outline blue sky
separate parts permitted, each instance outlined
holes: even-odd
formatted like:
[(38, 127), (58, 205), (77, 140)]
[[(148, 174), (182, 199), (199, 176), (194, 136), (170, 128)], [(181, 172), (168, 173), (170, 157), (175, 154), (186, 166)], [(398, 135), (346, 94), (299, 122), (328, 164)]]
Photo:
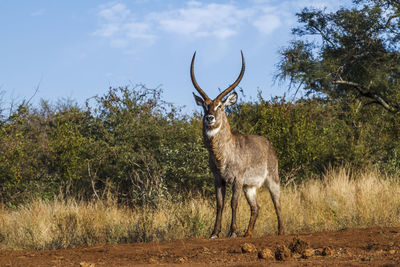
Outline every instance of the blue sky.
[(218, 88), (224, 89), (237, 78), (241, 68), (240, 50), (243, 50), (246, 62), (246, 72), (240, 85), (248, 99), (256, 99), (258, 89), (266, 99), (287, 92), (287, 85), (272, 82), (279, 59), (278, 51), (291, 40), (290, 29), (298, 23), (295, 14), (305, 7), (313, 7), (334, 9), (350, 1), (305, 0), (187, 1), (165, 0), (100, 1), (55, 1), (51, 0), (17, 1), (0, 0), (0, 89), (3, 93), (3, 105), (15, 101), (30, 98), (38, 85), (40, 89), (32, 101), (37, 103), (41, 98), (52, 101), (64, 98), (72, 98), (82, 105), (87, 98), (105, 93), (110, 86), (114, 87), (141, 83), (152, 89), (160, 85), (164, 92), (164, 99), (179, 106), (186, 106), (185, 111), (190, 112), (197, 109), (192, 94), (194, 90), (189, 75), (190, 62), (193, 52), (197, 51), (195, 70), (198, 83), (213, 99), (218, 93)]

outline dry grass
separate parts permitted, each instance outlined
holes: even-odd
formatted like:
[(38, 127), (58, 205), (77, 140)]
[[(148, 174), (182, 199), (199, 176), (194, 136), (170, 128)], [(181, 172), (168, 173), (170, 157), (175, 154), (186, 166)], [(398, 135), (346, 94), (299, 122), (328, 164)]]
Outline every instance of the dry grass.
[[(162, 204), (157, 208), (131, 209), (117, 205), (114, 201), (100, 202), (79, 202), (74, 200), (34, 201), (30, 204), (15, 210), (0, 207), (0, 249), (54, 249), (103, 243), (124, 243), (128, 242), (170, 240), (188, 237), (209, 237), (214, 221), (214, 202), (197, 197), (174, 203), (170, 202)], [(390, 178), (373, 171), (368, 171), (350, 174), (345, 168), (330, 170), (319, 180), (309, 180), (299, 185), (282, 188), (281, 199), (286, 233), (295, 233), (309, 231), (336, 230), (349, 227), (388, 226), (400, 226), (400, 183), (398, 178)], [(275, 233), (277, 228), (275, 214), (269, 194), (266, 190), (260, 190), (258, 197), (261, 208), (255, 231), (256, 236)], [(239, 204), (238, 225), (242, 235), (246, 229), (250, 211), (243, 196)], [(229, 200), (226, 205), (223, 220), (223, 234), (227, 234), (230, 221)]]
[(114, 202), (87, 202), (71, 200), (59, 200), (49, 201), (37, 200), (16, 210), (0, 209), (0, 248), (5, 249), (55, 249), (97, 244), (112, 243), (142, 242), (160, 240), (169, 240), (187, 237), (198, 237), (206, 235), (210, 228), (211, 219), (213, 212), (209, 202), (202, 199), (192, 199), (184, 203), (166, 203), (157, 208), (131, 209), (118, 205)]
[[(396, 177), (387, 177), (375, 171), (369, 171), (350, 173), (346, 168), (330, 169), (320, 180), (312, 179), (306, 181), (299, 185), (282, 189), (281, 200), (284, 224), (288, 233), (292, 233), (337, 230), (350, 227), (391, 226), (400, 226), (400, 180)], [(259, 193), (259, 199), (265, 208), (262, 209), (256, 229), (257, 235), (276, 232), (276, 220), (272, 204), (267, 193)], [(246, 222), (241, 222), (243, 228)]]

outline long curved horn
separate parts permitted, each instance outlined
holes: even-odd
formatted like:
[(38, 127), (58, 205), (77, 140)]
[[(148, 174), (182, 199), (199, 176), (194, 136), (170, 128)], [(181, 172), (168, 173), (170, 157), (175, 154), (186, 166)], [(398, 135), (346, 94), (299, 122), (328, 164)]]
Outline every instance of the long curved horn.
[(200, 87), (197, 82), (195, 78), (194, 71), (194, 62), (196, 54), (196, 52), (194, 52), (194, 54), (192, 58), (190, 72), (192, 82), (195, 88), (206, 102), (207, 102), (211, 101), (209, 97), (207, 95)]
[(216, 99), (221, 100), (235, 88), (240, 82), (244, 74), (245, 70), (245, 63), (243, 53), (241, 49), (242, 65), (241, 71), (238, 77), (235, 82), (226, 89), (221, 93), (218, 95)]

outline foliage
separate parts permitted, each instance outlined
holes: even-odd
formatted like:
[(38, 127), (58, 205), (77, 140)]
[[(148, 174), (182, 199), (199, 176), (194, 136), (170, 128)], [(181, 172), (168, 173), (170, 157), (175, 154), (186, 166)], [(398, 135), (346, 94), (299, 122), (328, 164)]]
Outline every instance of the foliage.
[[(377, 104), (393, 113), (398, 113), (400, 109), (400, 16), (400, 6), (399, 1), (389, 0), (354, 0), (354, 8), (343, 8), (331, 13), (322, 10), (305, 8), (297, 16), (302, 26), (293, 29), (293, 34), (299, 38), (293, 41), (288, 47), (281, 51), (282, 59), (278, 66), (280, 73), (277, 78), (290, 80), (291, 84), (304, 89), (309, 94), (320, 93), (332, 99), (344, 99), (352, 101), (359, 99), (364, 105)], [(310, 36), (315, 38), (306, 38)]]
[(208, 183), (204, 178), (209, 176), (206, 166), (206, 158), (203, 147), (199, 137), (200, 129), (189, 123), (185, 117), (180, 116), (176, 108), (161, 99), (161, 90), (147, 88), (143, 86), (138, 86), (132, 90), (128, 88), (110, 88), (108, 95), (95, 99), (97, 104), (94, 110), (93, 122), (99, 146), (94, 159), (92, 172), (101, 183), (106, 184), (107, 180), (112, 182), (119, 194), (142, 204), (149, 202), (156, 202), (167, 197), (170, 192), (185, 192), (197, 187), (201, 188)]
[[(60, 194), (85, 199), (103, 199), (111, 194), (120, 201), (132, 205), (154, 205), (168, 199), (193, 193), (211, 196), (213, 191), (213, 179), (208, 167), (208, 154), (203, 145), (201, 129), (201, 117), (198, 113), (182, 116), (178, 108), (162, 100), (162, 90), (150, 89), (140, 85), (133, 88), (111, 88), (106, 95), (88, 100), (85, 109), (70, 101), (60, 102), (54, 105), (44, 101), (36, 108), (29, 105), (21, 105), (0, 126), (0, 197), (2, 202), (15, 205), (37, 197), (51, 199)], [(283, 184), (300, 181), (306, 177), (317, 176), (328, 167), (349, 164), (358, 168), (374, 165), (391, 174), (400, 174), (400, 162), (398, 156), (400, 152), (400, 119), (375, 106), (363, 106), (361, 101), (336, 101), (319, 98), (312, 98), (289, 101), (284, 97), (265, 100), (260, 96), (256, 102), (242, 102), (229, 108), (228, 115), (233, 129), (244, 133), (262, 135), (268, 138), (277, 150)]]
[(37, 109), (23, 103), (10, 117), (3, 121), (0, 127), (0, 197), (3, 202), (17, 204), (35, 196), (51, 198), (61, 193), (67, 196), (76, 196), (86, 199), (104, 197), (107, 192), (117, 195), (119, 200), (133, 204), (154, 204), (161, 200), (168, 198), (171, 193), (186, 193), (193, 190), (208, 194), (212, 189), (212, 180), (209, 173), (207, 153), (203, 146), (199, 124), (199, 116), (188, 117), (182, 116), (177, 108), (163, 101), (160, 89), (149, 89), (142, 85), (132, 88), (111, 88), (106, 95), (89, 100), (84, 109), (69, 101), (62, 102), (52, 105), (44, 100)]

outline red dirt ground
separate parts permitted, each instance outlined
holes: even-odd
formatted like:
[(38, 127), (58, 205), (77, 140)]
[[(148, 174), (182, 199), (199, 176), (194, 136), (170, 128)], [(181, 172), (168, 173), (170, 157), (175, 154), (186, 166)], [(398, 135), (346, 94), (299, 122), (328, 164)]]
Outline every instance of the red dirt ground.
[[(258, 238), (236, 238), (232, 239), (222, 238), (213, 240), (205, 239), (187, 239), (161, 243), (141, 243), (117, 245), (102, 245), (91, 247), (77, 248), (62, 250), (51, 250), (35, 251), (31, 250), (15, 251), (0, 251), (0, 266), (80, 266), (84, 267), (107, 266), (218, 266), (366, 266), (400, 266), (400, 228), (385, 228), (375, 227), (364, 229), (346, 229), (335, 232), (325, 232), (278, 236), (271, 235)], [(259, 259), (257, 252), (242, 253), (242, 248), (245, 243), (253, 244), (259, 252), (266, 247), (274, 254), (284, 246), (298, 252), (292, 253), (286, 260), (276, 260), (275, 258)], [(308, 258), (301, 251), (307, 248)], [(330, 255), (322, 256), (324, 248)]]

